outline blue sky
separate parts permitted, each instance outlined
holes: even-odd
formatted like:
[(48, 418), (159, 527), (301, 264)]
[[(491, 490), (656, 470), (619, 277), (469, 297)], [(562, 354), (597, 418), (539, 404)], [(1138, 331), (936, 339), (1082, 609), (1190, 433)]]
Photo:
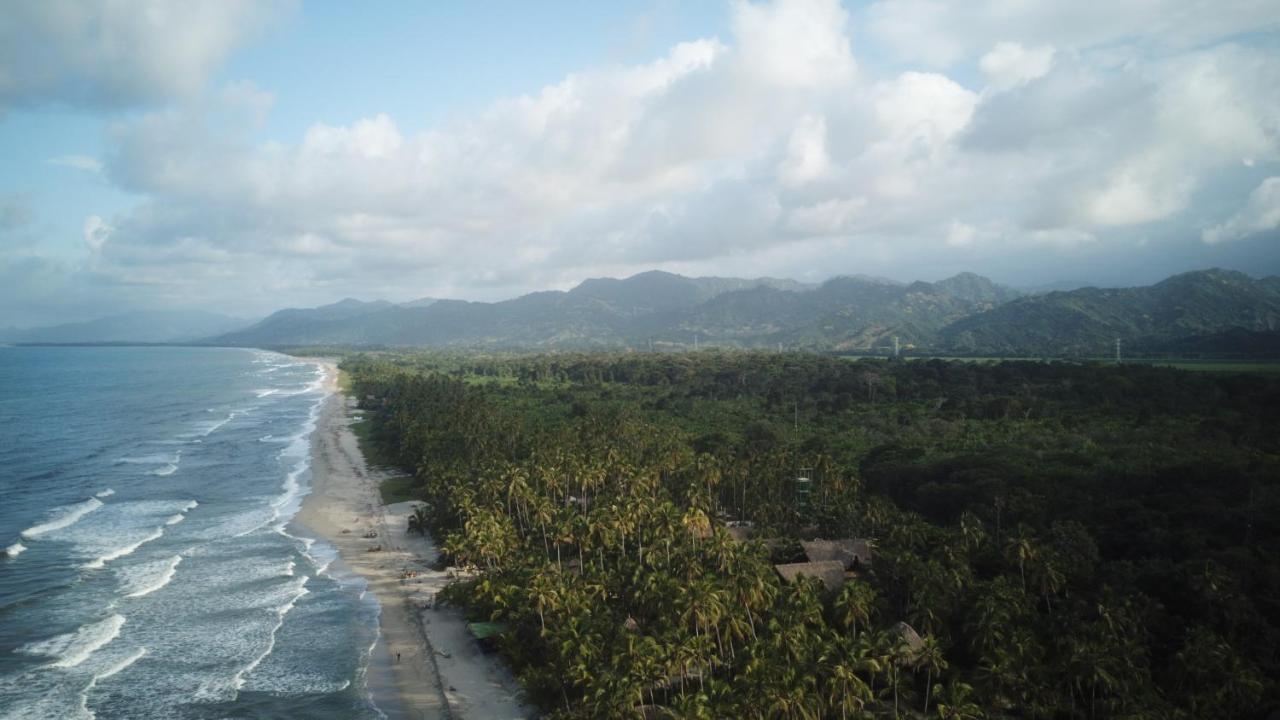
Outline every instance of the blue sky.
[(1265, 3), (1122, 0), (1106, 4), (800, 0), (580, 3), (352, 3), (230, 0), (108, 2), (18, 0), (0, 19), (0, 325), (64, 323), (133, 308), (191, 306), (248, 316), (346, 297), (498, 299), (656, 267), (689, 274), (789, 276), (812, 281), (850, 272), (935, 280), (967, 269), (1022, 286), (1068, 279), (1108, 284), (1145, 283), (1179, 271), (1217, 265), (1262, 275), (1280, 272), (1280, 31)]

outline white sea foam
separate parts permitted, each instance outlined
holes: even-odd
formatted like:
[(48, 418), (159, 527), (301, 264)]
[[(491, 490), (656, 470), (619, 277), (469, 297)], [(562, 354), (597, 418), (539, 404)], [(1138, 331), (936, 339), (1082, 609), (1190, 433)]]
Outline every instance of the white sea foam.
[(159, 538), (164, 534), (164, 528), (157, 528), (153, 532), (141, 539), (129, 545), (114, 549), (107, 553), (84, 565), (83, 567), (89, 569), (97, 569), (101, 568), (108, 562), (130, 555), (143, 545)]
[(95, 498), (90, 498), (84, 502), (60, 508), (60, 512), (44, 522), (31, 527), (21, 532), (22, 537), (29, 539), (43, 535), (70, 526), (87, 514), (102, 507), (103, 503)]
[(183, 559), (179, 554), (165, 560), (144, 563), (119, 570), (122, 581), (124, 596), (128, 598), (136, 598), (145, 596), (162, 588), (170, 582), (176, 573), (176, 569)]
[(77, 666), (86, 660), (91, 654), (117, 637), (126, 621), (124, 616), (117, 613), (103, 620), (82, 626), (74, 632), (56, 636), (46, 640), (21, 646), (16, 652), (33, 655), (40, 655), (56, 658), (50, 667), (65, 668)]
[(21, 553), (27, 549), (21, 542), (15, 542), (5, 548), (4, 553), (5, 556), (10, 559), (15, 558)]
[(279, 389), (271, 388), (273, 389), (263, 389), (255, 391), (257, 398), (261, 399), (275, 394), (279, 392)]
[(102, 498), (108, 497), (114, 495), (115, 491), (111, 488), (107, 488), (97, 493), (96, 493), (95, 497)]
[(148, 650), (144, 647), (140, 647), (132, 653), (119, 661), (109, 666), (100, 673), (96, 674), (93, 678), (95, 682), (109, 678), (123, 671), (147, 654)]
[(163, 523), (167, 526), (171, 526), (183, 521), (185, 518), (185, 514), (199, 505), (198, 501), (192, 500), (183, 504), (179, 509), (179, 513), (171, 516)]
[(277, 633), (284, 623), (285, 617), (302, 597), (309, 592), (305, 587), (309, 578), (301, 575), (287, 587), (282, 597), (283, 603), (275, 608), (276, 622), (268, 634), (268, 641), (264, 650), (233, 674), (230, 678), (224, 679), (220, 678), (208, 680), (201, 684), (194, 694), (196, 699), (207, 701), (226, 701), (234, 699), (245, 683), (245, 677), (261, 664), (274, 650)]
[(336, 549), (329, 545), (323, 544), (318, 545), (308, 544), (304, 551), (304, 555), (310, 562), (315, 569), (315, 575), (326, 575), (329, 568), (338, 556)]
[(167, 464), (174, 464), (180, 461), (181, 452), (180, 450), (172, 454), (155, 454), (132, 457), (122, 457), (117, 460), (117, 464), (154, 464), (158, 465)]
[(165, 477), (173, 474), (179, 467), (175, 464), (168, 464), (162, 468), (156, 469), (148, 472), (147, 474), (149, 475)]
[[(193, 437), (197, 435), (201, 437), (206, 437), (221, 428), (239, 415), (239, 411), (231, 411), (225, 418), (205, 425), (195, 433), (185, 436), (188, 437)], [(197, 439), (192, 441), (200, 444), (201, 440)]]

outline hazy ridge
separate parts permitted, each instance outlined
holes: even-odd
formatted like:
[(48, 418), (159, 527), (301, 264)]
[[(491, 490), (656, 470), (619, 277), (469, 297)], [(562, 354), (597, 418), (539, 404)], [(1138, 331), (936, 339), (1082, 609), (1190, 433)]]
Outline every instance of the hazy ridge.
[(21, 343), (151, 342), (266, 347), (317, 345), (507, 349), (661, 349), (716, 346), (846, 352), (887, 351), (897, 342), (905, 350), (939, 353), (1072, 356), (1110, 354), (1118, 337), (1130, 352), (1225, 353), (1235, 355), (1275, 355), (1280, 324), (1280, 278), (1255, 279), (1240, 272), (1213, 269), (1180, 274), (1150, 286), (1027, 293), (970, 272), (935, 282), (905, 283), (864, 275), (838, 276), (816, 285), (775, 278), (686, 277), (654, 270), (623, 279), (592, 278), (567, 291), (543, 291), (493, 303), (427, 298), (404, 303), (347, 299), (321, 307), (282, 309), (255, 323), (208, 312), (165, 311), (114, 316), (90, 322), (7, 332), (0, 340)]

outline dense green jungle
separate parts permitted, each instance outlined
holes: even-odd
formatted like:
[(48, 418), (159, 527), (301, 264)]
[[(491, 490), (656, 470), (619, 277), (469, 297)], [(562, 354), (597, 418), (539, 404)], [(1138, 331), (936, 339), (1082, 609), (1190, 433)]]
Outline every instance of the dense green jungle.
[[(365, 413), (371, 449), (412, 474), (409, 491), (426, 503), (425, 524), (453, 564), (476, 570), (446, 598), (502, 630), (495, 643), (536, 705), (554, 718), (1264, 718), (1280, 704), (1280, 375), (1199, 372), (1109, 363), (847, 359), (803, 354), (713, 352), (483, 356), (411, 353), (349, 356), (342, 365)], [(818, 539), (866, 541), (856, 562), (799, 566)]]

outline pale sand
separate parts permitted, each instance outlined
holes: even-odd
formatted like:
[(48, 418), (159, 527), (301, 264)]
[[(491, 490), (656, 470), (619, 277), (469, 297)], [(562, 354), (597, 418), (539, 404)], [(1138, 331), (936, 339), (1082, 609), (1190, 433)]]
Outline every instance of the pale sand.
[[(338, 392), (336, 367), (326, 360), (327, 381), (332, 394), (324, 403), (312, 441), (312, 489), (294, 520), (335, 545), (345, 566), (364, 578), (380, 604), (380, 641), (367, 681), (374, 700), (390, 720), (434, 718), (504, 719), (533, 717), (537, 714), (519, 702), (518, 684), (498, 658), (483, 653), (467, 631), (464, 617), (456, 608), (434, 608), (434, 594), (450, 582), (451, 573), (430, 570), (438, 555), (431, 539), (407, 534), (407, 518), (416, 503), (383, 505), (379, 490), (381, 476), (368, 470), (350, 425), (355, 400)], [(416, 572), (416, 577), (402, 579), (404, 571)], [(374, 540), (361, 537), (371, 531), (378, 533)]]

